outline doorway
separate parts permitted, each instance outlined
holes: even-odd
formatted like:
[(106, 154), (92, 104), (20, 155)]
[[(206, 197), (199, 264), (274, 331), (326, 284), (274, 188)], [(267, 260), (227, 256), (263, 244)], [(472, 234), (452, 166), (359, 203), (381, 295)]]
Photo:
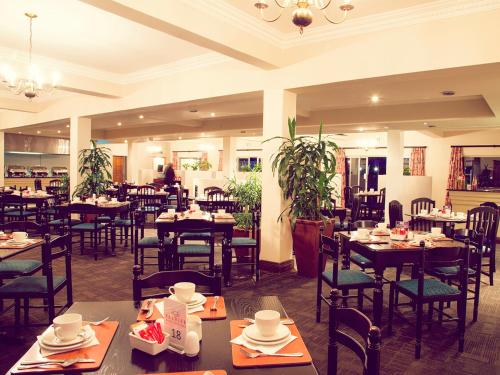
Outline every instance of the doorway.
[(124, 156), (113, 156), (113, 174), (112, 172), (114, 182), (123, 183), (126, 179), (126, 157)]

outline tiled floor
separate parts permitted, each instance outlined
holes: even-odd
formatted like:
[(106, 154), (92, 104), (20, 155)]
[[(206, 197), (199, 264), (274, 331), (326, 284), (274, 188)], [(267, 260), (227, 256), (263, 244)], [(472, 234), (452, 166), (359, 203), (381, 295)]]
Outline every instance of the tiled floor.
[[(395, 321), (394, 336), (388, 337), (383, 331), (382, 374), (500, 374), (500, 279), (498, 272), (493, 287), (482, 284), (479, 322), (467, 325), (465, 353), (457, 353), (456, 323), (445, 324), (441, 327), (433, 326), (431, 330), (424, 330), (422, 359), (418, 361), (414, 360), (414, 331), (412, 326), (399, 319)], [(327, 316), (325, 308), (322, 323), (317, 324), (314, 319), (315, 303), (315, 280), (305, 279), (291, 272), (280, 274), (264, 273), (261, 281), (258, 285), (248, 280), (237, 280), (232, 288), (223, 289), (226, 296), (237, 295), (251, 296), (256, 295), (278, 295), (290, 316), (296, 320), (317, 367), (321, 374), (326, 374)], [(132, 297), (131, 284), (133, 257), (128, 249), (119, 249), (116, 257), (101, 256), (98, 261), (94, 261), (91, 255), (80, 255), (77, 250), (73, 257), (73, 275), (75, 301), (130, 300)], [(42, 328), (31, 328), (22, 330), (22, 339), (11, 342), (1, 338), (0, 349), (0, 373), (4, 373), (31, 344), (36, 334)], [(354, 356), (345, 349), (341, 349), (339, 368), (342, 374), (360, 374), (361, 368)], [(13, 311), (9, 311), (2, 316), (2, 324), (12, 323)], [(32, 313), (33, 321), (43, 321), (44, 315), (41, 309)], [(366, 313), (371, 316), (370, 301), (365, 301)], [(386, 288), (385, 298), (387, 302), (388, 287)], [(471, 305), (467, 314), (471, 316)], [(56, 271), (61, 269), (58, 265)]]

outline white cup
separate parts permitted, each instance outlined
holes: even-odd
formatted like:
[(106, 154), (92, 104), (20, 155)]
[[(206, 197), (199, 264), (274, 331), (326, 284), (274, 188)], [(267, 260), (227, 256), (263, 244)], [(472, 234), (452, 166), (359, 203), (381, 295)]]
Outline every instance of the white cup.
[(369, 237), (369, 230), (366, 228), (358, 228), (356, 237), (360, 239), (365, 239)]
[(431, 228), (431, 236), (434, 237), (441, 235), (442, 232), (442, 228), (438, 227), (435, 227)]
[(378, 229), (385, 230), (387, 229), (388, 224), (384, 222), (385, 223), (379, 223), (376, 225)]
[(53, 321), (54, 333), (57, 338), (63, 341), (67, 341), (75, 339), (81, 331), (82, 327), (82, 315), (73, 313), (65, 314), (56, 317)]
[(116, 203), (117, 202), (117, 198), (111, 198), (111, 202)]
[(197, 204), (191, 204), (190, 207), (191, 210), (194, 211), (198, 211), (200, 210), (200, 206)]
[(169, 291), (171, 294), (175, 294), (175, 295), (180, 302), (186, 303), (191, 301), (195, 292), (195, 284), (190, 282), (181, 282), (174, 284), (174, 286), (169, 287)]
[(13, 232), (12, 235), (13, 240), (16, 242), (23, 242), (27, 240), (28, 238), (28, 233), (26, 232)]
[(169, 215), (175, 215), (176, 210), (174, 209), (168, 209), (167, 212)]
[(257, 329), (263, 337), (269, 337), (275, 334), (280, 323), (280, 313), (276, 311), (272, 310), (260, 310), (255, 315), (255, 322)]
[(370, 188), (369, 191), (370, 192), (374, 192), (374, 188)]
[(189, 332), (191, 331), (196, 333), (200, 341), (201, 339), (202, 341), (202, 321), (200, 317), (195, 315), (188, 315), (187, 318), (187, 331)]
[(225, 214), (226, 213), (225, 209), (219, 209), (217, 210), (218, 214)]

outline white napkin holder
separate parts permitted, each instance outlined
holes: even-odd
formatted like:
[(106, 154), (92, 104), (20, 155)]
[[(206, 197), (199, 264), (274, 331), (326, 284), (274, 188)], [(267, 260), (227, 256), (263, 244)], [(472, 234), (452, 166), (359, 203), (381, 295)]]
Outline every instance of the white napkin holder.
[(133, 348), (137, 349), (153, 356), (154, 356), (164, 351), (169, 348), (170, 335), (167, 332), (163, 332), (164, 336), (164, 341), (160, 344), (156, 342), (147, 340), (135, 335), (134, 333), (130, 332), (129, 334), (130, 344)]

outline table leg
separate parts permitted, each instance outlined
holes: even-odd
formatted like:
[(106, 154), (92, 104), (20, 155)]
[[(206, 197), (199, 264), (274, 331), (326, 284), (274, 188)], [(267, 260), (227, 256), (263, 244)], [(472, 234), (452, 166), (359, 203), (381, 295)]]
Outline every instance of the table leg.
[(115, 250), (116, 244), (116, 234), (115, 217), (114, 215), (110, 215), (111, 219), (110, 226), (111, 246), (111, 256), (116, 256)]
[(228, 287), (232, 286), (231, 278), (232, 254), (231, 247), (232, 233), (230, 236), (226, 233), (223, 240), (222, 245), (222, 262), (224, 285)]
[(375, 286), (373, 294), (374, 316), (374, 324), (379, 327), (381, 327), (381, 321), (383, 309), (383, 275), (384, 269), (375, 268)]

